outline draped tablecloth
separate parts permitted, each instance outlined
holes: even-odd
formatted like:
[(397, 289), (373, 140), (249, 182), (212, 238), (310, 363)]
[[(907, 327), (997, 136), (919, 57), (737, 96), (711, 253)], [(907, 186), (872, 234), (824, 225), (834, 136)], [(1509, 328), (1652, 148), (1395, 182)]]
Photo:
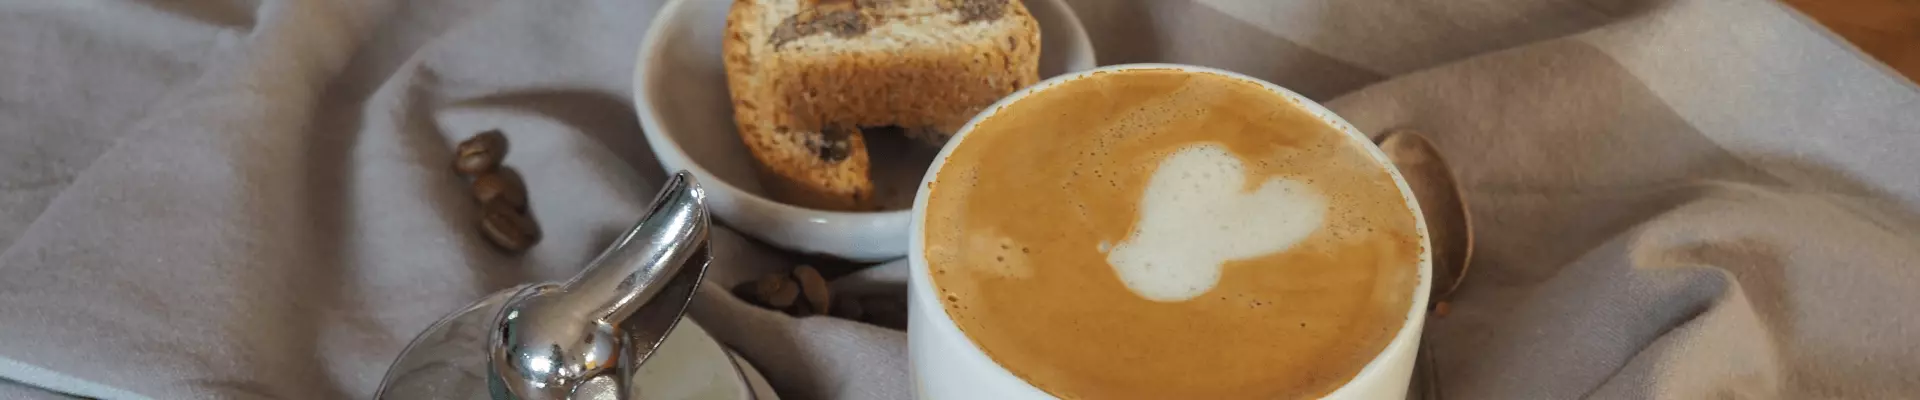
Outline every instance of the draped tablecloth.
[[(634, 55), (659, 0), (26, 0), (0, 2), (0, 379), (0, 397), (365, 398), (407, 340), (442, 313), (512, 283), (565, 278), (638, 214), (664, 177), (641, 138), (628, 98)], [(1429, 132), (1456, 169), (1477, 229), (1476, 260), (1449, 316), (1428, 325), (1447, 399), (1662, 398), (1917, 398), (1920, 390), (1920, 90), (1790, 9), (1757, 0), (1074, 0), (1104, 63), (1177, 62), (1226, 68), (1267, 79), (1324, 102), (1368, 133), (1410, 127)], [(893, 399), (909, 397), (903, 332), (830, 317), (793, 318), (745, 305), (724, 289), (793, 260), (723, 230), (714, 273), (690, 315), (764, 371), (786, 398)], [(524, 257), (502, 256), (471, 232), (476, 207), (447, 169), (452, 143), (489, 127), (505, 130), (547, 238)], [(864, 272), (864, 279), (898, 283), (898, 264)]]

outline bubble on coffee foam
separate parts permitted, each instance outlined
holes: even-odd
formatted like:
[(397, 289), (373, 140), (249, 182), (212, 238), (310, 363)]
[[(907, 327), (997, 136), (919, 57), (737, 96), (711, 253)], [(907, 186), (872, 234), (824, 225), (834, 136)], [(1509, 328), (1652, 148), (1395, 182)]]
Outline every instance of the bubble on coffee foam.
[(1183, 107), (1177, 108), (1173, 105), (1188, 102), (1180, 97), (1189, 90), (1182, 88), (1169, 95), (1161, 96), (1154, 101), (1117, 112), (1108, 116), (1094, 138), (1095, 147), (1102, 149), (1101, 155), (1105, 156), (1105, 150), (1114, 142), (1149, 139), (1160, 134), (1159, 127), (1165, 127), (1180, 119), (1204, 115), (1207, 110), (1203, 107)]
[(1220, 144), (1204, 143), (1181, 147), (1163, 159), (1152, 174), (1140, 203), (1138, 221), (1125, 239), (1104, 250), (1109, 263), (1129, 289), (1147, 299), (1159, 301), (1183, 301), (1202, 295), (1217, 284), (1224, 263), (1284, 251), (1321, 227), (1327, 215), (1327, 199), (1315, 187), (1285, 178), (1270, 178), (1251, 191), (1245, 190), (1248, 172), (1242, 160)]
[[(928, 240), (924, 252), (931, 266), (937, 266), (930, 269), (935, 275), (945, 275), (949, 273), (948, 268), (955, 260), (959, 252), (955, 251), (952, 247), (941, 244), (945, 240)], [(949, 224), (945, 226), (953, 226)]]
[(967, 264), (972, 271), (996, 277), (1014, 279), (1030, 278), (1033, 273), (1029, 261), (1031, 251), (1029, 247), (1022, 245), (1011, 238), (990, 229), (976, 229), (976, 232), (967, 235), (965, 255), (968, 259)]
[[(966, 213), (963, 206), (958, 208), (945, 208), (954, 206), (949, 204), (927, 213), (926, 218), (937, 219), (938, 223), (930, 222), (924, 225), (929, 227), (925, 239), (923, 253), (929, 263), (931, 273), (942, 276), (953, 275), (952, 268), (962, 268), (960, 262), (964, 261), (965, 249), (954, 244), (955, 239), (965, 239)], [(966, 199), (977, 186), (978, 168), (955, 164), (944, 167), (929, 194), (938, 194), (939, 198), (952, 199)], [(934, 203), (929, 201), (930, 206)]]

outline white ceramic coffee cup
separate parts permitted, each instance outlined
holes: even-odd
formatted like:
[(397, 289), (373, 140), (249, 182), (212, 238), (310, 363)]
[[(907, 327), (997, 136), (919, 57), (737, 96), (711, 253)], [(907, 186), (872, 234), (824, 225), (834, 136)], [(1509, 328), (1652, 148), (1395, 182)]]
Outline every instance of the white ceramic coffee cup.
[[(1220, 69), (1174, 64), (1128, 64), (1110, 66), (1052, 78), (1010, 95), (975, 117), (950, 140), (938, 155), (923, 179), (913, 206), (909, 252), (910, 274), (909, 313), (910, 362), (917, 397), (923, 399), (1045, 399), (1054, 398), (1017, 377), (993, 361), (961, 331), (945, 311), (932, 282), (925, 253), (925, 218), (929, 185), (945, 165), (953, 149), (963, 142), (979, 122), (1032, 93), (1097, 73), (1137, 69), (1175, 69), (1189, 72), (1217, 74), (1260, 84), (1283, 98), (1288, 98), (1342, 131), (1392, 176), (1409, 212), (1415, 216), (1416, 230), (1423, 244), (1429, 243), (1426, 225), (1415, 199), (1404, 179), (1387, 158), (1369, 139), (1350, 124), (1322, 106), (1292, 91), (1258, 79)], [(1405, 399), (1425, 317), (1431, 273), (1431, 245), (1423, 245), (1414, 296), (1400, 330), (1390, 343), (1353, 378), (1325, 398), (1331, 399)]]

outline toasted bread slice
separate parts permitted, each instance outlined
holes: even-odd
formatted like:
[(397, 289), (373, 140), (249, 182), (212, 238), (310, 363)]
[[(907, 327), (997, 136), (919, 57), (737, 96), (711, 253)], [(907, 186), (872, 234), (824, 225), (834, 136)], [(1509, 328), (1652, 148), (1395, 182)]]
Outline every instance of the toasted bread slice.
[(735, 0), (728, 16), (724, 50), (729, 87), (740, 135), (762, 168), (762, 183), (781, 201), (808, 207), (839, 210), (870, 210), (873, 190), (862, 129), (892, 127), (931, 143), (942, 143), (974, 115), (1009, 93), (1036, 82), (1040, 42), (1038, 25), (1019, 0)]

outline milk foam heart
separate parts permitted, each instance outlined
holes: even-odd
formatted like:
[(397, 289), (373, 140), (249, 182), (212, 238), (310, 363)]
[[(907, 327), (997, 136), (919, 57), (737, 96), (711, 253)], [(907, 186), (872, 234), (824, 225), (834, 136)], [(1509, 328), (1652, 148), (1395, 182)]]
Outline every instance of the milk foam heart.
[(1247, 191), (1247, 169), (1240, 158), (1219, 144), (1198, 144), (1181, 147), (1165, 158), (1151, 176), (1139, 206), (1138, 221), (1126, 239), (1107, 250), (1107, 261), (1130, 290), (1145, 298), (1165, 302), (1185, 301), (1206, 293), (1216, 285), (1226, 262), (1282, 252), (1297, 244), (1322, 225), (1327, 211), (1326, 199), (1312, 186), (1284, 178), (1272, 178)]

